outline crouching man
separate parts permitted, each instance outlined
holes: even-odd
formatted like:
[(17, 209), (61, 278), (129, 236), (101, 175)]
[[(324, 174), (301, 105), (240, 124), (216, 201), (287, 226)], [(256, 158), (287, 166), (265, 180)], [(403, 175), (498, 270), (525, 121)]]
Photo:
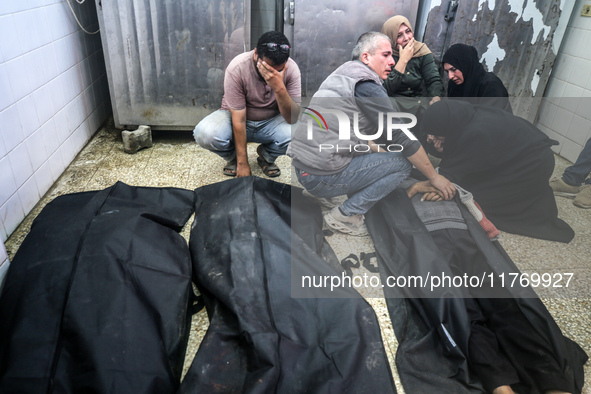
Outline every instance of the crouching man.
[(352, 52), (352, 60), (337, 68), (321, 85), (303, 115), (308, 115), (314, 120), (307, 122), (303, 119), (295, 129), (287, 154), (292, 158), (298, 180), (308, 192), (323, 199), (347, 194), (348, 199), (340, 206), (333, 209), (325, 215), (326, 224), (335, 230), (352, 235), (363, 236), (367, 234), (363, 216), (374, 204), (394, 190), (408, 175), (413, 165), (428, 178), (430, 184), (442, 192), (444, 199), (452, 199), (456, 189), (447, 179), (436, 172), (420, 144), (408, 130), (386, 130), (394, 121), (388, 115), (396, 112), (382, 84), (395, 65), (390, 39), (382, 33), (368, 32), (360, 36)]
[(224, 84), (224, 94), (221, 108), (204, 118), (194, 129), (194, 138), (200, 146), (217, 154), (227, 161), (223, 171), (225, 175), (238, 177), (252, 175), (247, 155), (247, 141), (260, 143), (257, 149), (257, 161), (264, 174), (270, 177), (280, 176), (280, 170), (275, 163), (276, 158), (285, 153), (291, 138), (291, 124), (297, 121), (301, 91), (301, 75), (297, 65), (290, 57), (290, 45), (288, 39), (280, 32), (271, 31), (263, 34), (259, 39), (255, 50), (238, 55), (230, 63), (225, 71)]

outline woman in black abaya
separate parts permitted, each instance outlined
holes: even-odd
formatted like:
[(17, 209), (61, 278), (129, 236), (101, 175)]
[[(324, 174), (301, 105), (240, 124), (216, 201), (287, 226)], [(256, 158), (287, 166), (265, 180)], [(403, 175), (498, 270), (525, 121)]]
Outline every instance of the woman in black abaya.
[(494, 107), (474, 105), (467, 102), (454, 100), (443, 100), (432, 105), (425, 113), (422, 126), (425, 133), (429, 135), (428, 139), (441, 154), (440, 173), (452, 181), (471, 192), (487, 216), (500, 230), (542, 239), (568, 243), (575, 235), (569, 225), (557, 217), (557, 209), (554, 197), (548, 182), (554, 168), (554, 156), (549, 146), (557, 144), (526, 120)]
[(445, 71), (448, 75), (449, 81), (447, 91), (447, 96), (457, 98), (478, 98), (473, 100), (468, 99), (472, 104), (488, 105), (496, 107), (512, 113), (512, 109), (508, 97), (508, 92), (503, 83), (493, 72), (486, 72), (483, 66), (480, 62), (476, 48), (465, 44), (454, 44), (447, 50), (442, 59), (443, 66)]

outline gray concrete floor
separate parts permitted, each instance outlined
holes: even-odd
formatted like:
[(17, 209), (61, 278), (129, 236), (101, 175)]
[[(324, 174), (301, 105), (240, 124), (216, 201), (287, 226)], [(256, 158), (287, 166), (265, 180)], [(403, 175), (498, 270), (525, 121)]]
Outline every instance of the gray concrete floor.
[[(224, 161), (215, 155), (198, 147), (194, 142), (190, 132), (174, 132), (153, 131), (153, 147), (133, 154), (124, 154), (120, 133), (110, 120), (103, 126), (6, 242), (7, 253), (11, 259), (28, 233), (33, 220), (47, 203), (60, 195), (76, 192), (104, 189), (119, 181), (135, 186), (176, 187), (191, 189), (229, 179), (221, 173)], [(572, 226), (577, 235), (569, 245), (503, 233), (500, 242), (519, 268), (525, 273), (573, 273), (568, 287), (545, 289), (539, 286), (536, 290), (566, 336), (576, 341), (591, 356), (591, 218), (591, 210), (576, 208), (569, 199), (557, 197), (557, 203), (561, 217)], [(374, 308), (381, 325), (383, 338), (399, 392), (404, 392), (395, 373), (394, 356), (397, 344), (382, 295), (370, 289), (359, 289)], [(346, 258), (352, 248), (357, 252), (371, 253), (374, 247), (370, 239), (336, 234), (328, 238), (340, 259)], [(186, 365), (191, 361), (208, 326), (206, 312), (202, 311), (194, 317)], [(274, 180), (286, 183), (292, 183), (289, 159), (283, 156), (277, 162), (282, 170), (282, 175)], [(249, 155), (253, 176), (265, 177), (256, 163), (255, 145), (249, 144)], [(570, 163), (557, 156), (555, 174), (559, 176)], [(591, 377), (590, 362), (585, 367), (586, 381)], [(188, 240), (190, 221), (181, 234)], [(583, 393), (591, 393), (590, 384), (586, 383)]]

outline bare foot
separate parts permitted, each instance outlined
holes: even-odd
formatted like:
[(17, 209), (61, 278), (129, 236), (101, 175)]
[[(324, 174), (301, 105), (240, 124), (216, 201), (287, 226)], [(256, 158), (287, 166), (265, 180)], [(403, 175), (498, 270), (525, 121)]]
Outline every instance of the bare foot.
[(510, 386), (508, 385), (503, 385), (505, 386), (500, 386), (493, 390), (492, 394), (514, 394), (514, 392)]

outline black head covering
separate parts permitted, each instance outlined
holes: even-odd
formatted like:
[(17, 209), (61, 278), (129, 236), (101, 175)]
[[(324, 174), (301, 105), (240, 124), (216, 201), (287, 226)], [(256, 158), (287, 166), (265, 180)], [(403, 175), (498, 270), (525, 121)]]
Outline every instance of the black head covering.
[(447, 50), (442, 59), (442, 63), (449, 63), (457, 69), (461, 71), (464, 77), (464, 83), (458, 85), (450, 81), (448, 85), (448, 97), (478, 97), (478, 88), (481, 81), (485, 75), (485, 71), (483, 66), (479, 61), (477, 50), (472, 46), (457, 43), (453, 45)]
[(446, 147), (454, 146), (456, 142), (472, 119), (475, 112), (475, 107), (468, 102), (453, 100), (447, 100), (443, 99), (430, 106), (424, 114), (422, 119), (421, 130), (424, 135), (429, 134), (446, 138)]
[[(538, 152), (553, 145), (551, 140), (531, 123), (521, 118), (494, 107), (477, 105), (462, 100), (444, 99), (433, 104), (424, 113), (421, 126), (422, 133), (445, 137), (445, 144), (443, 156), (447, 164), (453, 162), (471, 173), (476, 165), (484, 161), (497, 162), (504, 159), (509, 160), (531, 152)], [(471, 165), (465, 166), (467, 157), (474, 161)]]

